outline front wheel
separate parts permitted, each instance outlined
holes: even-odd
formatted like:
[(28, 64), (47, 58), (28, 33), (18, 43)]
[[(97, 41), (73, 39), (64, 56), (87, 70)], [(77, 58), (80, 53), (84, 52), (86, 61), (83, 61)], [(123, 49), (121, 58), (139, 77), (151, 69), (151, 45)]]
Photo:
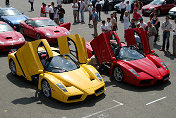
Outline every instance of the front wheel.
[(122, 69), (119, 67), (115, 67), (113, 72), (113, 76), (116, 81), (121, 82), (122, 82), (124, 78)]
[(16, 75), (16, 67), (15, 62), (11, 59), (9, 62), (9, 67), (11, 71), (12, 74), (15, 75)]
[(42, 90), (43, 94), (47, 97), (51, 97), (51, 89), (49, 83), (45, 80), (43, 80), (42, 83)]

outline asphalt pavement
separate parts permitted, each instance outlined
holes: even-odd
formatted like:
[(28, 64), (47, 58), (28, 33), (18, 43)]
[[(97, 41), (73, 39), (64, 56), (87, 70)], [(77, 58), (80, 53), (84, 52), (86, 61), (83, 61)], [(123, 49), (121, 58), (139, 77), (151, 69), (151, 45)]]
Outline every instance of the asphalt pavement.
[[(170, 77), (170, 81), (161, 84), (157, 84), (153, 86), (145, 87), (136, 87), (132, 85), (125, 83), (119, 83), (114, 80), (109, 76), (104, 73), (102, 73), (103, 78), (106, 84), (106, 89), (105, 94), (97, 97), (91, 96), (82, 102), (67, 104), (62, 103), (56, 100), (47, 98), (39, 91), (37, 91), (36, 86), (32, 83), (27, 81), (23, 78), (13, 76), (10, 72), (8, 65), (7, 53), (0, 52), (0, 118), (66, 118), (175, 118), (176, 114), (176, 85), (176, 75), (175, 71), (176, 69), (176, 58), (170, 56), (170, 53), (160, 52), (159, 50), (162, 44), (162, 33), (160, 28), (159, 35), (160, 33), (160, 39), (154, 47), (155, 53), (157, 55), (162, 59), (171, 71)], [(30, 5), (27, 0), (10, 0), (10, 4), (22, 12), (29, 17), (39, 17), (41, 4), (42, 2), (46, 2), (46, 4), (50, 4), (51, 0), (35, 0), (34, 5), (34, 12), (30, 12)], [(71, 26), (71, 34), (79, 34), (84, 37), (86, 41), (91, 41), (93, 38), (91, 34), (93, 33), (93, 28), (88, 26), (88, 12), (85, 12), (85, 24), (79, 24)], [(73, 15), (72, 11), (71, 4), (63, 4), (63, 7), (66, 11), (65, 17), (65, 21), (73, 23)], [(124, 40), (123, 24), (118, 20), (118, 29), (117, 33), (122, 42)], [(109, 14), (104, 14), (102, 11), (102, 19), (106, 20), (107, 17), (110, 17), (110, 11)], [(4, 7), (6, 2), (1, 0), (0, 3), (0, 7)], [(170, 52), (172, 52), (172, 34), (170, 40)], [(165, 16), (161, 16), (159, 19), (161, 23), (165, 20)], [(101, 21), (98, 24), (98, 33), (101, 34), (100, 29)], [(146, 22), (150, 19), (147, 17), (143, 17), (145, 22)], [(26, 40), (30, 41), (34, 39), (27, 37), (26, 36)], [(175, 26), (173, 20), (171, 20), (173, 27)], [(56, 0), (54, 1), (56, 4)], [(118, 18), (119, 20), (119, 13)]]

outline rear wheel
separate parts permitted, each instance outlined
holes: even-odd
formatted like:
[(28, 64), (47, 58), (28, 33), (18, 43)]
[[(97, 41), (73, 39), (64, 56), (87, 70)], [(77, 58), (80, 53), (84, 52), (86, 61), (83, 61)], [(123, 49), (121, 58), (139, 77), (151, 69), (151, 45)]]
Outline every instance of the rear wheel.
[(42, 83), (42, 90), (43, 94), (47, 97), (51, 97), (51, 89), (49, 83), (45, 80), (43, 80)]
[(121, 68), (117, 66), (117, 67), (114, 68), (113, 75), (114, 79), (119, 82), (122, 82), (124, 78), (122, 69)]
[(36, 37), (37, 40), (41, 39), (41, 38), (40, 34), (37, 34)]
[(9, 67), (11, 71), (12, 74), (15, 75), (16, 75), (16, 66), (13, 60), (11, 59), (9, 62)]
[(20, 28), (20, 32), (23, 36), (24, 35), (24, 31), (22, 27)]

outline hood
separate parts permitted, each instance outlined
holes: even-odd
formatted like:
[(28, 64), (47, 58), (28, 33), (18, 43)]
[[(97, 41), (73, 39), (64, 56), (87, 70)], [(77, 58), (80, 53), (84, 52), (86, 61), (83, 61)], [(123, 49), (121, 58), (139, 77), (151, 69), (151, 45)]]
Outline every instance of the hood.
[(90, 90), (94, 91), (93, 87), (96, 87), (94, 86), (93, 86), (92, 82), (91, 82), (89, 74), (81, 67), (80, 68), (72, 71), (61, 73), (52, 73), (52, 75), (53, 75), (57, 78), (58, 78), (64, 83), (66, 83), (70, 85), (71, 86), (73, 86), (80, 90), (85, 92), (88, 93), (90, 92)]
[(11, 31), (9, 32), (4, 32), (0, 33), (0, 41), (4, 42), (5, 44), (9, 44), (13, 42), (14, 44), (14, 42), (18, 42), (19, 38), (25, 38), (22, 36), (23, 35), (15, 31)]
[(155, 78), (157, 78), (161, 75), (158, 70), (157, 66), (150, 60), (146, 57), (147, 58), (139, 59), (140, 60), (127, 61), (126, 64), (127, 64), (131, 67), (137, 72), (144, 72), (149, 75)]
[[(2, 18), (6, 21), (7, 21), (8, 24), (19, 24), (20, 22), (25, 20), (29, 18), (28, 17), (24, 15), (18, 15), (14, 16), (2, 16)], [(10, 20), (11, 23), (9, 23)]]
[(153, 9), (162, 5), (157, 5), (149, 4), (144, 6), (143, 5), (142, 9)]
[(176, 12), (176, 7), (174, 7), (169, 11)]
[(66, 28), (58, 26), (53, 26), (49, 27), (40, 27), (36, 29), (38, 30), (44, 33), (44, 34), (48, 33), (52, 35), (53, 36), (57, 36), (63, 34), (61, 35), (66, 35), (66, 31), (67, 33), (68, 31)]

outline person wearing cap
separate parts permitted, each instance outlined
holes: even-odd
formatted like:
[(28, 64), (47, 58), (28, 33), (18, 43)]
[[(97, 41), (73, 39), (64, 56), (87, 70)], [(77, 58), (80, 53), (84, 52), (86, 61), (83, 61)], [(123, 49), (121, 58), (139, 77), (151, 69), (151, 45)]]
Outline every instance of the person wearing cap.
[(148, 28), (147, 33), (149, 41), (150, 50), (154, 49), (153, 48), (153, 44), (156, 33), (157, 32), (155, 27), (152, 25), (151, 21), (148, 21), (147, 24), (148, 24)]
[[(176, 56), (176, 25), (175, 27), (173, 30), (173, 54), (172, 52), (171, 56)], [(174, 20), (175, 24), (176, 24), (176, 17)]]
[(166, 52), (169, 52), (169, 44), (170, 46), (169, 42), (170, 36), (170, 31), (172, 31), (172, 24), (169, 20), (169, 16), (165, 16), (167, 17), (165, 19), (167, 20), (163, 22), (161, 28), (163, 31), (163, 40), (162, 49), (161, 47), (160, 51), (165, 51), (165, 44), (167, 40), (166, 48)]

